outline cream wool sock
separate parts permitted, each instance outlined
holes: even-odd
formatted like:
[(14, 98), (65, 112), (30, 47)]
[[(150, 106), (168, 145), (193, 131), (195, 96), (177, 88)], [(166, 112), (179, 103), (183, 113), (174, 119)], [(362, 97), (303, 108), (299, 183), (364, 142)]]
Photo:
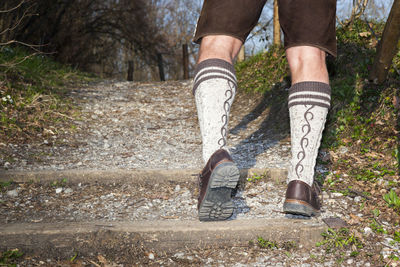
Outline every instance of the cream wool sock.
[(198, 118), (202, 137), (202, 147), (203, 159), (205, 163), (215, 151), (226, 146), (227, 140), (229, 114), (232, 103), (236, 94), (237, 84), (234, 66), (228, 62), (220, 59), (208, 59), (201, 62), (196, 66), (195, 73), (193, 92), (195, 99), (198, 114)]
[(301, 82), (293, 85), (289, 91), (289, 99), (288, 103), (291, 129), (291, 146), (292, 158), (288, 178), (288, 182), (295, 180), (300, 180), (312, 186), (314, 179), (314, 170), (319, 148), (328, 110), (330, 106), (330, 101), (331, 89), (329, 85), (321, 82)]

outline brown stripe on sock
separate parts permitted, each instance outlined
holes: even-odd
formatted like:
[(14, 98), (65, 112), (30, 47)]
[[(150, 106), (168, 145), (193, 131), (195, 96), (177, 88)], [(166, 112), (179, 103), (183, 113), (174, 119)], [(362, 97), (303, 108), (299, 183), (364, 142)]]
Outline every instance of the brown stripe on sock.
[(329, 109), (330, 107), (330, 105), (322, 102), (308, 101), (301, 101), (295, 102), (297, 101), (293, 101), (289, 103), (288, 106), (290, 109), (292, 106), (299, 105), (313, 105), (323, 107)]
[(217, 69), (213, 69), (209, 68), (206, 70), (202, 71), (200, 75), (196, 78), (196, 75), (195, 78), (195, 83), (205, 75), (212, 73), (218, 73), (223, 74), (229, 76), (230, 79), (235, 80), (236, 80), (235, 76), (230, 72)]
[(289, 96), (289, 100), (287, 101), (291, 102), (294, 99), (303, 98), (312, 99), (316, 99), (325, 101), (329, 103), (330, 102), (330, 98), (328, 97), (318, 95), (304, 94), (300, 94), (302, 95)]
[(319, 82), (300, 82), (291, 86), (291, 87), (289, 90), (289, 96), (294, 93), (303, 92), (308, 92), (306, 91), (313, 92), (317, 92), (324, 93), (330, 95), (331, 93), (331, 89), (329, 85), (325, 83)]
[(192, 92), (193, 94), (194, 95), (198, 87), (202, 82), (212, 79), (224, 79), (233, 83), (235, 86), (236, 88), (237, 84), (236, 81), (228, 78), (226, 76), (218, 75), (211, 75), (200, 79), (194, 84)]
[(212, 67), (218, 67), (226, 69), (232, 73), (232, 74), (236, 75), (234, 66), (230, 63), (226, 61), (221, 59), (214, 58), (212, 59), (208, 59), (201, 62), (196, 65), (194, 74), (195, 76), (199, 73), (198, 72), (205, 68)]

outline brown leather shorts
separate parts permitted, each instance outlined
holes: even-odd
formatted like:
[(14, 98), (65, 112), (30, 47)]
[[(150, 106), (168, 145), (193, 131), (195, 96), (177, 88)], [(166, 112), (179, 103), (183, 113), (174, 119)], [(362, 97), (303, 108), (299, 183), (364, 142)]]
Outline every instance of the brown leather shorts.
[[(336, 16), (336, 0), (278, 0), (279, 16), (281, 27), (284, 33), (284, 43), (285, 49), (295, 46), (309, 45), (317, 47), (336, 57), (336, 40), (335, 24)], [(200, 43), (202, 37), (209, 35), (227, 35), (240, 39), (243, 43), (251, 31), (257, 23), (266, 0), (204, 0), (203, 6), (197, 26), (193, 42)]]

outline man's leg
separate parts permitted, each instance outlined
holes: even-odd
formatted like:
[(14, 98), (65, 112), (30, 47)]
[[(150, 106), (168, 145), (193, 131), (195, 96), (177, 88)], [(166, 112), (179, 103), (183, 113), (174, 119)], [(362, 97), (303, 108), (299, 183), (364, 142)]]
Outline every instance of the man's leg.
[(237, 87), (234, 67), (232, 63), (234, 58), (240, 49), (242, 42), (234, 37), (216, 35), (214, 36), (208, 36), (204, 37), (201, 43), (198, 63), (195, 70), (194, 85), (193, 91), (194, 92), (203, 144), (203, 160), (206, 163), (210, 157), (217, 149), (224, 148), (226, 144), (228, 119), (231, 105), (235, 96)]
[(195, 95), (195, 99), (202, 138), (202, 146), (203, 160), (206, 165), (202, 171), (199, 178), (200, 186), (200, 193), (198, 205), (199, 213), (199, 219), (203, 221), (219, 220), (223, 220), (228, 218), (232, 215), (234, 206), (231, 197), (239, 179), (239, 171), (225, 147), (227, 142), (229, 112), (237, 90), (237, 85), (234, 67), (232, 63), (242, 44), (240, 40), (229, 36), (219, 35), (211, 35), (203, 38), (201, 43), (198, 63), (195, 70), (193, 93)]
[(198, 205), (200, 220), (223, 220), (229, 218), (233, 212), (232, 194), (239, 179), (239, 171), (226, 148), (229, 114), (237, 89), (237, 85), (233, 61), (251, 30), (256, 25), (266, 0), (204, 0), (202, 10), (197, 25), (193, 41), (201, 44), (198, 63), (195, 70), (195, 74), (193, 91), (195, 98), (203, 144), (203, 159), (206, 164), (199, 176), (200, 191)]
[(288, 179), (288, 187), (284, 207), (285, 213), (298, 214), (309, 216), (315, 215), (319, 213), (320, 205), (317, 194), (316, 189), (313, 185), (314, 180), (314, 169), (328, 110), (330, 105), (330, 92), (329, 79), (325, 63), (325, 52), (316, 47), (308, 46), (294, 46), (286, 50), (287, 57), (292, 77), (292, 85), (289, 91), (289, 102), (288, 100), (290, 119), (292, 156)]
[(329, 84), (329, 78), (326, 66), (325, 60), (326, 56), (326, 52), (316, 47), (310, 46), (295, 46), (287, 49), (286, 51), (287, 59), (289, 64), (291, 75), (292, 85), (300, 82), (313, 81)]

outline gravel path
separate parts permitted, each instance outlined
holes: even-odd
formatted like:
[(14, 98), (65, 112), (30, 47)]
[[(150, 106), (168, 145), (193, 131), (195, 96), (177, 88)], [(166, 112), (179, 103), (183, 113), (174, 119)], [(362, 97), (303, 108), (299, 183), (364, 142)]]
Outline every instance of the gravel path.
[[(46, 139), (43, 143), (9, 144), (0, 143), (0, 147), (7, 156), (0, 159), (0, 169), (18, 171), (87, 169), (98, 170), (127, 169), (200, 169), (203, 164), (201, 160), (201, 142), (194, 102), (191, 92), (191, 81), (180, 81), (157, 83), (143, 83), (107, 81), (84, 86), (71, 91), (72, 98), (81, 111), (81, 118), (69, 129), (45, 129), (43, 135)], [(194, 183), (172, 183), (167, 186), (116, 184), (109, 186), (93, 184), (64, 184), (56, 180), (54, 184), (13, 184), (0, 191), (0, 223), (28, 222), (87, 221), (101, 220), (108, 221), (131, 220), (196, 220), (197, 188)], [(352, 256), (353, 246), (338, 253), (326, 254), (326, 250), (317, 247), (309, 251), (288, 248), (281, 244), (278, 248), (260, 248), (256, 244), (245, 247), (222, 248), (197, 251), (184, 249), (168, 254), (158, 251), (140, 251), (136, 265), (195, 266), (372, 266), (382, 256), (387, 258), (399, 247), (393, 247), (391, 238), (380, 236), (367, 227), (358, 233), (365, 243), (374, 244), (373, 249), (362, 255), (375, 255), (362, 258)], [(287, 108), (282, 105), (274, 105), (274, 99), (259, 95), (249, 95), (239, 94), (234, 102), (230, 124), (229, 147), (237, 164), (242, 168), (287, 168), (290, 149), (287, 122)], [(254, 182), (248, 182), (243, 190), (238, 191), (235, 198), (236, 212), (233, 218), (276, 218), (285, 216), (280, 212), (285, 186), (262, 179)], [(321, 220), (331, 217), (338, 217), (346, 221), (365, 220), (359, 210), (363, 207), (362, 198), (345, 196), (340, 193), (324, 193), (324, 211), (321, 216), (312, 220)], [(21, 260), (21, 266), (69, 266), (71, 262), (58, 262), (54, 259), (28, 257)], [(107, 265), (103, 256), (93, 254), (92, 258), (78, 258), (77, 266), (103, 266), (121, 266), (109, 260)]]
[[(16, 185), (4, 192), (0, 191), (0, 224), (19, 223), (23, 222), (30, 223), (41, 222), (45, 223), (66, 222), (87, 222), (99, 220), (106, 221), (145, 221), (168, 220), (198, 220), (197, 213), (197, 204), (198, 188), (194, 182), (153, 184), (146, 183), (142, 184), (117, 183), (104, 185), (95, 183), (64, 184), (59, 182), (51, 183), (23, 183)], [(285, 185), (263, 180), (255, 182), (248, 182), (244, 190), (239, 190), (234, 198), (235, 206), (235, 212), (231, 219), (284, 218), (289, 216), (282, 213), (282, 204), (284, 199)], [(345, 197), (339, 193), (328, 194), (324, 192), (325, 204), (322, 215), (311, 219), (312, 222), (322, 222), (324, 218), (337, 217), (349, 220), (348, 211), (356, 213), (358, 209), (358, 203), (351, 198)]]
[[(0, 167), (12, 170), (27, 170), (102, 169), (197, 169), (202, 168), (201, 155), (201, 141), (194, 101), (191, 91), (191, 81), (179, 81), (158, 83), (113, 82), (107, 81), (86, 86), (71, 92), (73, 100), (82, 111), (82, 119), (75, 122), (75, 127), (56, 133), (57, 129), (46, 129), (44, 134), (48, 137), (42, 144), (1, 144), (9, 152), (11, 159), (0, 159)], [(281, 138), (285, 133), (276, 138), (268, 137), (268, 130), (263, 130), (262, 124), (268, 116), (268, 108), (256, 114), (251, 112), (259, 103), (262, 96), (238, 96), (233, 108), (230, 124), (231, 131), (229, 146), (238, 165), (243, 168), (253, 167), (258, 168), (286, 168), (290, 146), (287, 140)]]
[[(169, 182), (162, 184), (96, 184), (81, 183), (75, 184), (54, 181), (54, 183), (14, 183), (0, 190), (0, 224), (27, 223), (94, 222), (98, 221), (109, 222), (126, 221), (197, 220), (197, 210), (196, 210), (198, 190), (194, 182)], [(148, 265), (157, 266), (279, 266), (376, 266), (370, 264), (371, 258), (351, 258), (353, 247), (342, 249), (340, 259), (333, 253), (327, 253), (324, 248), (316, 247), (308, 250), (295, 243), (276, 243), (276, 247), (260, 247), (255, 240), (248, 240), (253, 242), (246, 246), (192, 249), (183, 246), (172, 252), (156, 250), (142, 250), (138, 247), (137, 254), (126, 256), (124, 251), (113, 250), (103, 257), (98, 251), (93, 251), (92, 256), (78, 256), (77, 261), (78, 265), (74, 265), (67, 260), (60, 262), (53, 255), (41, 256), (27, 256), (19, 260), (20, 266), (92, 266), (93, 261), (102, 266), (144, 266)], [(281, 211), (285, 185), (262, 179), (246, 183), (245, 188), (237, 193), (235, 198), (236, 210), (233, 219), (245, 221), (254, 218), (282, 218), (282, 222), (289, 219)], [(362, 218), (363, 214), (358, 214), (360, 199), (343, 196), (340, 192), (328, 194), (324, 192), (324, 208), (321, 216), (310, 219), (309, 223), (320, 222), (326, 218), (339, 217), (346, 221), (352, 220), (348, 212), (356, 214)], [(369, 229), (368, 235), (382, 252), (387, 248), (388, 256), (395, 248), (388, 248), (391, 240), (386, 241), (379, 238)], [(106, 257), (109, 265), (102, 264)], [(70, 257), (74, 256), (72, 250)]]

